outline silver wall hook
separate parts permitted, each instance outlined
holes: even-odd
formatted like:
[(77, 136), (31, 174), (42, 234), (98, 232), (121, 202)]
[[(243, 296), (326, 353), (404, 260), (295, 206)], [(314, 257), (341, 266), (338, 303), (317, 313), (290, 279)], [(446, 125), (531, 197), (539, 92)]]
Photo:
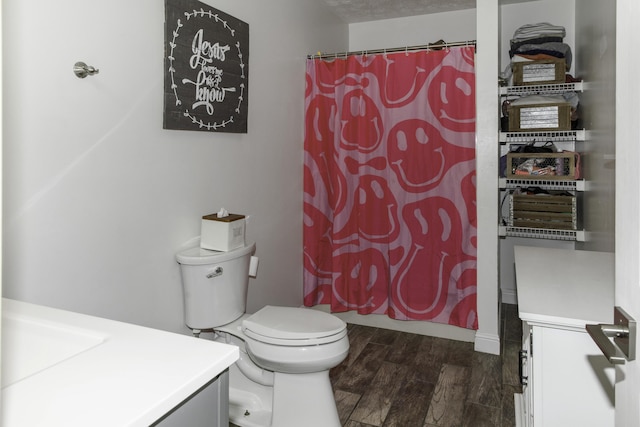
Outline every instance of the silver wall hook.
[(88, 66), (86, 63), (82, 62), (76, 62), (74, 65), (73, 70), (75, 74), (78, 78), (84, 78), (89, 75), (99, 74), (99, 70), (97, 69), (92, 66)]

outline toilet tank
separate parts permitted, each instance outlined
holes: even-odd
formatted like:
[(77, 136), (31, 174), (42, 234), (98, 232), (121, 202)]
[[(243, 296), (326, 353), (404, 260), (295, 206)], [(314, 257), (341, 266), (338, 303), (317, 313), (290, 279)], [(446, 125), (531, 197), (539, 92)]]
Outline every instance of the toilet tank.
[(249, 268), (251, 256), (255, 253), (255, 242), (230, 251), (222, 252), (203, 249), (199, 247), (187, 249), (176, 254), (176, 261), (180, 264), (184, 301), (185, 324), (192, 329), (209, 329), (224, 325), (237, 319), (245, 313), (249, 276)]

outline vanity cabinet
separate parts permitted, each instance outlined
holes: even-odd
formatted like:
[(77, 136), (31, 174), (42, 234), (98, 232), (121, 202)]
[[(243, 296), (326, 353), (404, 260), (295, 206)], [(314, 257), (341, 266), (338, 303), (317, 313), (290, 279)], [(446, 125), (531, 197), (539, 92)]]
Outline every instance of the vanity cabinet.
[(515, 246), (516, 284), (519, 297), (518, 315), (523, 322), (522, 348), (520, 352), (520, 371), (523, 393), (514, 395), (517, 427), (562, 427), (573, 426), (614, 427), (614, 370), (585, 330), (585, 324), (611, 323), (613, 319), (613, 286), (614, 257), (609, 253)]
[(223, 372), (153, 424), (149, 427), (229, 427), (229, 368)]

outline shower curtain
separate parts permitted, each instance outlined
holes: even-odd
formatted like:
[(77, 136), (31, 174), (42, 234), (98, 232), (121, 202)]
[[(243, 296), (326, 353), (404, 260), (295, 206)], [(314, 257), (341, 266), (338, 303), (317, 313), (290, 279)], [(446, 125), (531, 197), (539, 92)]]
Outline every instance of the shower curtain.
[(418, 51), (369, 55), (365, 53), (327, 60), (308, 59), (306, 70), (304, 164), (304, 302), (306, 306), (329, 304), (333, 313), (354, 310), (361, 314), (385, 314), (393, 319), (433, 321), (477, 330), (476, 296), (475, 103), (474, 47), (462, 47), (431, 51)]

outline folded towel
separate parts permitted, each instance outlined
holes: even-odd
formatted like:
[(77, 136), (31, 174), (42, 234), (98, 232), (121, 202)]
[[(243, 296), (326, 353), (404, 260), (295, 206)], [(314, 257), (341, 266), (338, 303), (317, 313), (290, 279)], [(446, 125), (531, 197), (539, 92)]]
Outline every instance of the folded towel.
[(552, 42), (547, 43), (535, 44), (526, 43), (521, 45), (515, 49), (510, 50), (510, 56), (512, 57), (516, 55), (531, 55), (544, 54), (559, 58), (564, 58), (566, 63), (566, 68), (570, 70), (572, 61), (572, 52), (570, 46), (564, 43)]
[(526, 24), (518, 28), (514, 33), (512, 40), (514, 42), (522, 41), (542, 37), (556, 37), (563, 38), (567, 35), (564, 26), (558, 26), (542, 22), (544, 23), (530, 24)]

